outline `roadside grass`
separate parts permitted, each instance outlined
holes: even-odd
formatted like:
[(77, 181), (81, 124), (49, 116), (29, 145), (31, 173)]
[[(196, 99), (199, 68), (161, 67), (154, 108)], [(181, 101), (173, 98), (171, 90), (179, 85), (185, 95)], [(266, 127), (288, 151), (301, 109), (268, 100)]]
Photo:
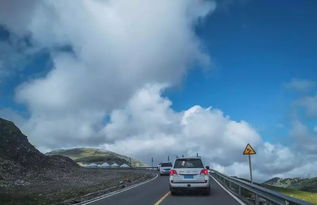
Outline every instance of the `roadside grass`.
[(304, 191), (295, 190), (293, 189), (283, 188), (271, 186), (265, 185), (265, 187), (274, 191), (276, 191), (289, 196), (303, 200), (317, 205), (317, 193), (308, 192)]

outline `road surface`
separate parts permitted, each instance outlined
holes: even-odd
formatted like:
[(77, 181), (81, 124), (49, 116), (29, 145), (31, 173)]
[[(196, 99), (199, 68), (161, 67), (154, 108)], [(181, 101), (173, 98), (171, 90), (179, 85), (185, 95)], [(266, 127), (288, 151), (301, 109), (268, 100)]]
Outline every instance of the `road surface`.
[(218, 205), (240, 205), (237, 201), (224, 190), (212, 179), (211, 180), (212, 185), (211, 192), (209, 196), (200, 195), (199, 193), (188, 193), (175, 196), (170, 195), (169, 191), (168, 182), (168, 176), (158, 176), (155, 180), (134, 188), (112, 196), (88, 204), (91, 205), (205, 205), (209, 204)]

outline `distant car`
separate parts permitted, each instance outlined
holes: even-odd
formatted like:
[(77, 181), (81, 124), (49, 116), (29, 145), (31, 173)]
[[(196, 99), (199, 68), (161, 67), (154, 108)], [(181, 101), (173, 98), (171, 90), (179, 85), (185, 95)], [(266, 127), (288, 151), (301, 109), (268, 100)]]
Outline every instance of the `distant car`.
[(166, 163), (161, 163), (159, 169), (160, 174), (161, 176), (164, 175), (169, 175), (169, 171), (170, 171), (172, 167), (172, 163), (168, 162)]
[(200, 157), (192, 157), (188, 158), (178, 158), (176, 159), (172, 168), (170, 171), (170, 175), (169, 180), (170, 191), (173, 196), (175, 194), (179, 191), (186, 190), (202, 190), (206, 195), (210, 195), (210, 181), (209, 177), (208, 166), (205, 168)]

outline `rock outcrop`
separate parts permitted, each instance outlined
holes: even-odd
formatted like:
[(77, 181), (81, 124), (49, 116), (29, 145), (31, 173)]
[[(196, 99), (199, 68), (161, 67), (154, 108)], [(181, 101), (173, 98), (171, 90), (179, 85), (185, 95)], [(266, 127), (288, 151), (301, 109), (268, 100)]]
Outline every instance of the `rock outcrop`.
[(0, 118), (0, 179), (7, 179), (19, 177), (26, 175), (29, 175), (35, 172), (44, 172), (49, 170), (62, 171), (66, 171), (79, 167), (76, 163), (70, 159), (66, 157), (60, 156), (47, 156), (42, 153), (33, 146), (29, 142), (27, 138), (13, 122)]

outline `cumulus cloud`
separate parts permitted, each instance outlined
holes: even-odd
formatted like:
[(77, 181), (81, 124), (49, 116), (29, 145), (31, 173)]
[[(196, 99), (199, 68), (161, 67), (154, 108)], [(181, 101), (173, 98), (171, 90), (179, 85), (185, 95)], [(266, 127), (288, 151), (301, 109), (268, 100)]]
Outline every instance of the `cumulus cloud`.
[[(128, 139), (132, 143), (136, 141), (140, 142), (149, 140), (155, 142), (149, 146), (141, 146), (151, 150), (157, 150), (157, 153), (165, 153), (161, 151), (167, 149), (174, 151), (173, 155), (180, 154), (180, 150), (184, 151), (187, 150), (185, 154), (196, 154), (196, 151), (203, 153), (207, 153), (215, 159), (223, 160), (222, 164), (226, 163), (223, 159), (229, 155), (235, 158), (234, 153), (248, 142), (255, 144), (259, 143), (260, 137), (252, 127), (247, 123), (243, 121), (239, 122), (233, 121), (227, 116), (225, 116), (220, 110), (211, 108), (203, 108), (197, 105), (192, 107), (185, 111), (181, 112), (176, 112), (171, 109), (171, 102), (167, 99), (161, 97), (161, 88), (157, 85), (149, 85), (136, 93), (130, 100), (124, 109), (114, 110), (110, 116), (110, 123), (106, 125), (103, 131), (105, 135), (113, 137), (114, 142), (110, 147), (115, 150), (120, 149), (120, 152), (125, 152), (126, 148), (120, 145), (125, 144), (129, 147), (135, 147), (135, 153), (139, 148), (142, 156), (143, 150), (138, 146), (130, 146), (127, 142)], [(167, 139), (166, 149), (163, 145), (157, 146), (157, 142), (165, 140), (161, 139)], [(224, 151), (223, 147), (227, 147), (228, 151)]]
[[(317, 135), (313, 132), (316, 128), (308, 126), (305, 122), (312, 122), (316, 119), (317, 115), (317, 96), (313, 94), (303, 93), (305, 95), (301, 95), (295, 100), (291, 109), (291, 125), (290, 134), (296, 142), (296, 149), (301, 150), (302, 153), (309, 154), (315, 154), (317, 149)], [(297, 91), (307, 91), (315, 86), (315, 82), (313, 81), (302, 80), (292, 84), (297, 85)]]
[(284, 85), (285, 88), (296, 91), (302, 92), (307, 91), (311, 89), (315, 86), (315, 82), (313, 81), (308, 80), (304, 79), (292, 79), (291, 81), (285, 84)]
[[(193, 156), (198, 152), (211, 167), (226, 174), (248, 178), (248, 164), (247, 157), (242, 155), (243, 148), (249, 143), (256, 149), (257, 153), (253, 158), (253, 163), (255, 174), (255, 179), (260, 180), (265, 180), (273, 176), (288, 176), (288, 173), (295, 174), (295, 168), (308, 162), (297, 150), (278, 144), (274, 144), (264, 141), (253, 127), (246, 122), (242, 121), (239, 122), (232, 120), (220, 110), (212, 107), (204, 108), (198, 105), (193, 106), (186, 110), (179, 112), (174, 111), (171, 107), (172, 102), (168, 99), (161, 96), (165, 86), (157, 85), (148, 85), (140, 90), (130, 99), (125, 107), (121, 109), (114, 109), (110, 116), (109, 123), (102, 129), (101, 135), (107, 137), (107, 142), (100, 147), (133, 156), (148, 162), (153, 156), (157, 163), (166, 160), (168, 154), (172, 160), (178, 155)], [(297, 176), (301, 176), (301, 172), (297, 172)]]
[[(44, 150), (63, 147), (84, 146), (98, 146), (125, 154), (134, 156), (148, 162), (151, 155), (158, 160), (165, 160), (167, 155), (196, 155), (197, 152), (215, 167), (229, 174), (245, 175), (248, 171), (245, 157), (241, 154), (243, 147), (250, 142), (259, 152), (256, 171), (259, 175), (265, 177), (295, 169), (288, 159), (296, 160), (296, 155), (291, 152), (289, 148), (264, 142), (254, 128), (245, 121), (235, 121), (218, 109), (210, 107), (206, 108), (196, 105), (179, 113), (172, 109), (172, 103), (169, 99), (162, 97), (164, 89), (179, 83), (192, 66), (209, 67), (210, 60), (195, 32), (195, 27), (217, 7), (215, 1), (199, 0), (104, 0), (78, 1), (48, 0), (32, 0), (25, 2), (14, 0), (2, 0), (0, 8), (0, 24), (19, 38), (28, 38), (33, 49), (46, 49), (50, 54), (53, 66), (46, 76), (28, 81), (16, 88), (16, 101), (28, 107), (31, 116), (27, 119), (22, 119), (17, 116), (11, 117), (18, 120), (32, 143)], [(0, 110), (2, 114), (11, 115), (9, 110)], [(70, 48), (56, 50), (56, 46)]]
[[(313, 177), (316, 169), (311, 166), (317, 161), (316, 153), (317, 147), (317, 136), (314, 131), (316, 128), (310, 126), (311, 123), (315, 121), (317, 114), (317, 98), (315, 95), (307, 93), (302, 93), (294, 102), (291, 108), (290, 113), (290, 128), (289, 133), (293, 143), (291, 150), (293, 154), (295, 153), (296, 158), (293, 160), (299, 168), (294, 168), (287, 172), (287, 176), (294, 176), (309, 177)], [(305, 86), (301, 85), (297, 87), (301, 89), (292, 89), (295, 91), (307, 91), (313, 88), (316, 82), (310, 81), (303, 81)]]
[[(171, 86), (178, 84), (189, 69), (195, 65), (209, 67), (209, 57), (203, 52), (203, 47), (195, 33), (195, 26), (205, 17), (215, 9), (215, 3), (211, 1), (198, 0), (154, 1), (143, 0), (73, 1), (45, 1), (35, 0), (30, 2), (2, 1), (0, 24), (4, 25), (10, 32), (22, 38), (28, 36), (33, 47), (50, 49), (54, 68), (44, 77), (26, 82), (19, 86), (16, 91), (16, 100), (20, 103), (27, 105), (31, 116), (25, 127), (26, 132), (32, 137), (33, 142), (47, 148), (52, 148), (59, 146), (62, 138), (65, 145), (80, 142), (94, 144), (103, 138), (97, 134), (102, 124), (103, 119), (114, 109), (124, 105), (137, 89), (141, 88), (148, 83), (165, 83)], [(53, 48), (64, 46), (71, 47), (70, 51), (57, 51)], [(76, 125), (84, 130), (76, 129)]]
[(32, 20), (32, 13), (36, 11), (37, 5), (40, 1), (36, 0), (31, 0), (27, 2), (20, 2), (16, 0), (10, 1), (12, 0), (1, 0), (0, 5), (1, 3), (0, 12), (0, 23), (8, 28), (15, 33), (21, 36), (24, 36), (27, 31), (27, 27), (30, 23)]
[(194, 156), (197, 152), (212, 161), (220, 165), (226, 166), (230, 165), (234, 162), (238, 162), (242, 160), (242, 155), (237, 155), (247, 143), (251, 143), (256, 146), (261, 142), (260, 136), (249, 124), (243, 121), (239, 122), (231, 120), (228, 116), (225, 116), (221, 110), (212, 108), (206, 108), (196, 105), (182, 112), (175, 112), (171, 107), (171, 103), (168, 99), (161, 97), (162, 86), (156, 85), (148, 85), (136, 93), (129, 101), (126, 107), (112, 112), (110, 116), (110, 122), (106, 125), (102, 131), (103, 135), (111, 138), (112, 143), (105, 144), (104, 148), (127, 154), (132, 153), (139, 158), (148, 161), (149, 156), (156, 156), (157, 159), (164, 160), (167, 154), (173, 157), (183, 154), (187, 156)]
[(296, 146), (302, 153), (315, 154), (317, 153), (317, 135), (311, 132), (306, 125), (305, 125), (298, 119), (292, 121), (292, 129), (290, 130), (290, 134), (294, 137), (297, 143), (297, 146)]
[[(253, 178), (259, 182), (263, 182), (271, 178), (276, 177), (316, 177), (315, 173), (316, 168), (311, 164), (315, 164), (316, 160), (315, 155), (308, 155), (307, 152), (303, 151), (297, 147), (287, 147), (283, 145), (277, 144), (273, 144), (268, 142), (264, 142), (259, 144), (255, 148), (257, 154), (252, 156)], [(239, 162), (236, 161), (227, 166), (223, 166), (215, 162), (211, 161), (211, 167), (223, 173), (225, 173), (231, 176), (237, 176), (249, 179), (249, 169), (248, 160), (247, 156), (243, 156), (241, 161)]]

